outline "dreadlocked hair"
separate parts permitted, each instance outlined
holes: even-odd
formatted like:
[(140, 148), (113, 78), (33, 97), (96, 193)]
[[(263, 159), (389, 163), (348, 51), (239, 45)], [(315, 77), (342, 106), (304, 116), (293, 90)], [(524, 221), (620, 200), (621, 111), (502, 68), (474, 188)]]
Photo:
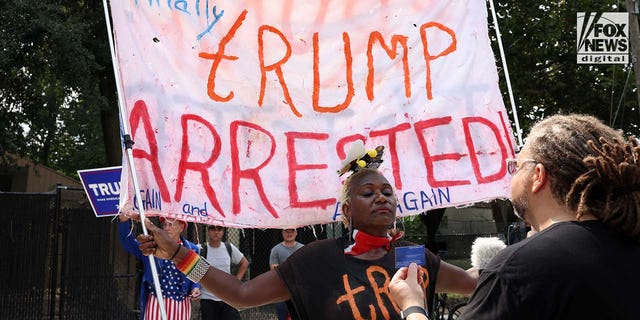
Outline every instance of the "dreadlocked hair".
[(636, 137), (629, 137), (627, 141), (615, 138), (610, 140), (600, 137), (598, 146), (593, 140), (587, 143), (596, 154), (585, 157), (583, 162), (589, 170), (578, 177), (567, 195), (566, 200), (567, 205), (576, 211), (578, 219), (585, 214), (592, 214), (600, 219), (611, 228), (620, 232), (625, 236), (640, 240), (640, 162), (640, 149)]
[(556, 201), (574, 211), (578, 220), (586, 214), (593, 214), (612, 228), (636, 239), (640, 240), (640, 221), (639, 216), (640, 193), (628, 191), (639, 187), (638, 150), (635, 140), (624, 143), (625, 139), (621, 132), (611, 128), (593, 116), (574, 114), (569, 115), (557, 115), (544, 119), (533, 127), (527, 139), (531, 154), (535, 160), (543, 164), (548, 175), (552, 193)]

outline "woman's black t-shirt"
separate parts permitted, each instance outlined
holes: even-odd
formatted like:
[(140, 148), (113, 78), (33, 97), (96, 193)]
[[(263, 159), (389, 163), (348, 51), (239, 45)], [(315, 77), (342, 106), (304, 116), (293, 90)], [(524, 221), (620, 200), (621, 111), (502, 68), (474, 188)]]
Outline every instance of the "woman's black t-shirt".
[[(303, 319), (400, 319), (400, 309), (390, 296), (388, 285), (395, 271), (395, 247), (415, 244), (404, 241), (396, 242), (388, 254), (377, 260), (364, 260), (345, 255), (343, 250), (347, 245), (346, 238), (315, 241), (298, 250), (279, 266), (277, 270), (291, 293), (292, 317)], [(427, 265), (425, 269), (429, 279), (426, 283), (429, 301), (433, 301), (436, 280), (441, 260), (430, 251), (425, 250)]]

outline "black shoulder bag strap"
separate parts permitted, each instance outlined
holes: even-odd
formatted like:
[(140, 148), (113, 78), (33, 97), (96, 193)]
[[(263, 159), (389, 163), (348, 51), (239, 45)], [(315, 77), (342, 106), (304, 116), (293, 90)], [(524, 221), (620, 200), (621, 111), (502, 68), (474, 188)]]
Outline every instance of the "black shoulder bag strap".
[(227, 240), (227, 242), (225, 242), (225, 244), (228, 254), (230, 258), (231, 263), (233, 264), (232, 259), (232, 249), (230, 244)]
[(206, 260), (207, 256), (207, 251), (208, 243), (204, 243), (204, 245), (200, 251), (200, 256), (204, 257)]

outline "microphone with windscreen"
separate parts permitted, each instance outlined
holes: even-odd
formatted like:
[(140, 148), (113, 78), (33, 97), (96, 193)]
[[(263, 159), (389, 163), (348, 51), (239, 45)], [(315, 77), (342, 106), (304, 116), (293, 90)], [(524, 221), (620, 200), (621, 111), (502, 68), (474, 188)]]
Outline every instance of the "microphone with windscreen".
[(496, 237), (479, 237), (474, 240), (471, 249), (471, 265), (475, 268), (481, 270), (485, 268), (489, 263), (500, 251), (506, 247), (506, 244), (500, 239)]

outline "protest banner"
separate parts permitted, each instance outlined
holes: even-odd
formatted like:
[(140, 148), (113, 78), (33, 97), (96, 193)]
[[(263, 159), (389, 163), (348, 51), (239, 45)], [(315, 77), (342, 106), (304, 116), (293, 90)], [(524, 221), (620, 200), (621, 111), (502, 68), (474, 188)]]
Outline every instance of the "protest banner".
[[(513, 136), (498, 85), (498, 77), (487, 29), (487, 12), (484, 1), (314, 1), (186, 1), (126, 0), (111, 2), (118, 63), (127, 110), (126, 118), (134, 142), (133, 155), (145, 210), (150, 215), (165, 215), (201, 223), (261, 228), (307, 225), (341, 221), (338, 196), (343, 179), (335, 174), (354, 140), (363, 140), (368, 149), (382, 144), (387, 148), (381, 168), (398, 193), (398, 216), (414, 215), (430, 209), (468, 204), (508, 196), (509, 182), (504, 159), (514, 157)], [(128, 165), (123, 164), (121, 206), (124, 212), (137, 210)]]

